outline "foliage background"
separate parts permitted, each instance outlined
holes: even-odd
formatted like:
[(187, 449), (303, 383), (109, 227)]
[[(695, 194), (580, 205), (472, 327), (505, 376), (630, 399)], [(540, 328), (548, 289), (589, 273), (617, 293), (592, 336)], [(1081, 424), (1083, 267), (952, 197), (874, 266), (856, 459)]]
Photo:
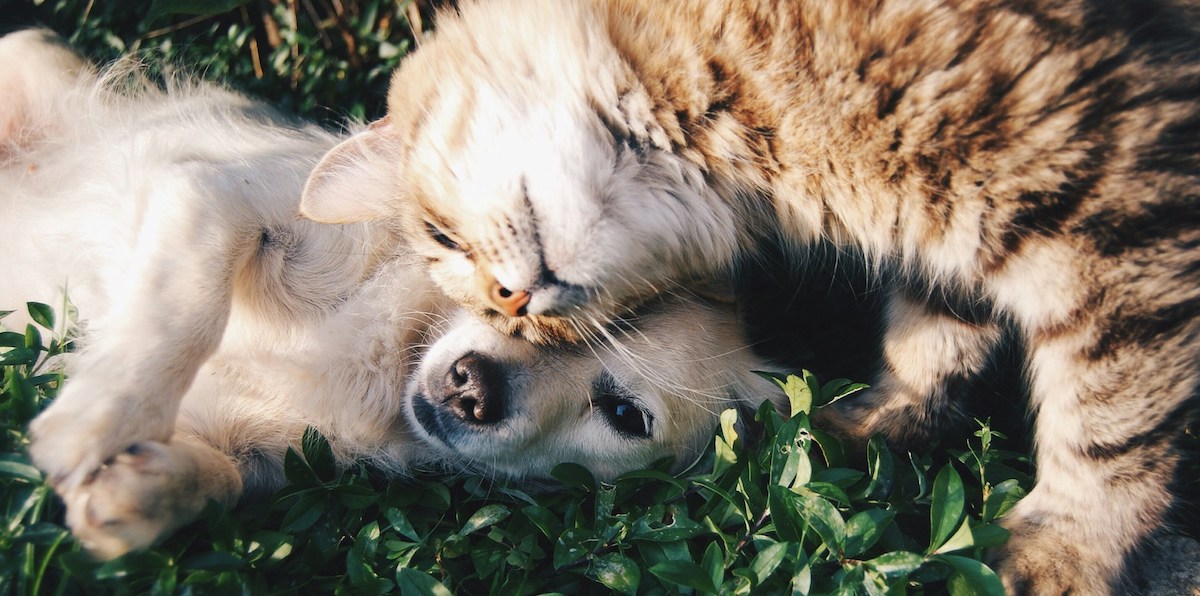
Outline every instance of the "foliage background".
[(132, 1), (58, 0), (0, 0), (0, 32), (28, 26), (46, 26), (60, 33), (95, 61), (102, 64), (128, 53), (140, 54), (150, 65), (163, 64), (230, 85), (304, 117), (336, 125), (344, 116), (369, 120), (381, 115), (389, 74), (431, 22), (438, 2), (405, 0), (177, 0)]
[[(314, 435), (288, 460), (291, 485), (269, 501), (249, 505), (234, 513), (215, 510), (159, 548), (100, 565), (85, 557), (61, 525), (61, 507), (24, 454), (26, 423), (53, 397), (62, 379), (44, 364), (46, 356), (70, 348), (64, 313), (35, 305), (42, 325), (0, 333), (0, 515), (0, 593), (341, 592), (483, 593), (604, 592), (642, 593), (792, 591), (819, 593), (992, 593), (998, 588), (993, 574), (978, 562), (983, 546), (1004, 538), (992, 521), (1028, 487), (1027, 458), (988, 425), (929, 454), (892, 453), (875, 443), (865, 458), (848, 458), (802, 414), (787, 422), (761, 412), (762, 439), (754, 445), (719, 428), (705, 467), (675, 479), (656, 469), (630, 475), (613, 485), (596, 485), (584, 471), (566, 465), (557, 472), (567, 490), (547, 493), (460, 477), (391, 482), (366, 469), (335, 470), (322, 440)], [(161, 0), (150, 2), (75, 0), (0, 0), (0, 32), (33, 25), (50, 26), (99, 64), (136, 52), (148, 63), (223, 82), (309, 119), (337, 128), (346, 118), (371, 119), (381, 116), (389, 73), (432, 25), (436, 2), (373, 0)], [(802, 413), (849, 386), (795, 377), (782, 383)], [(1194, 492), (1200, 471), (1193, 468), (1184, 490)], [(804, 349), (821, 353), (824, 338)]]

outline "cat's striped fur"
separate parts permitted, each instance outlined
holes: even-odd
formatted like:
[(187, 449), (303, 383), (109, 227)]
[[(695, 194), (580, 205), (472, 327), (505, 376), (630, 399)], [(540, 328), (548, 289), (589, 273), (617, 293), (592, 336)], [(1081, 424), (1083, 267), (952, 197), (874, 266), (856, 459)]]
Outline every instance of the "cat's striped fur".
[(387, 120), (329, 155), (309, 183), (303, 210), (319, 220), (401, 216), (445, 291), (501, 328), (539, 342), (584, 338), (650, 295), (710, 284), (735, 269), (757, 236), (783, 232), (801, 263), (808, 244), (826, 240), (901, 280), (889, 309), (884, 368), (871, 393), (849, 405), (834, 422), (858, 437), (878, 430), (896, 442), (924, 441), (955, 397), (950, 389), (985, 363), (1004, 324), (1016, 327), (1026, 342), (1037, 445), (1038, 485), (1005, 522), (1014, 536), (994, 557), (1006, 586), (1013, 592), (1090, 594), (1116, 589), (1127, 556), (1162, 520), (1173, 499), (1166, 488), (1178, 464), (1174, 444), (1194, 411), (1200, 372), (1200, 42), (1192, 7), (1155, 0), (829, 0), (525, 1), (474, 2), (440, 18), (438, 34), (404, 64), (392, 83)]

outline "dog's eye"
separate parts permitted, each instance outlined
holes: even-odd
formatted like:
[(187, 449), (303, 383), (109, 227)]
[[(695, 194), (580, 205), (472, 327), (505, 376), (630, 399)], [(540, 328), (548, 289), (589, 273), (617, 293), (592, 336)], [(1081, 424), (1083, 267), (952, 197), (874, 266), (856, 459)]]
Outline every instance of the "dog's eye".
[(430, 222), (426, 222), (426, 230), (429, 236), (435, 241), (444, 247), (450, 250), (461, 251), (462, 247), (447, 235), (437, 226)]
[(651, 436), (653, 418), (638, 405), (637, 401), (628, 395), (623, 388), (619, 387), (609, 375), (604, 375), (594, 383), (593, 405), (605, 418), (612, 428), (621, 433), (634, 438), (647, 438)]

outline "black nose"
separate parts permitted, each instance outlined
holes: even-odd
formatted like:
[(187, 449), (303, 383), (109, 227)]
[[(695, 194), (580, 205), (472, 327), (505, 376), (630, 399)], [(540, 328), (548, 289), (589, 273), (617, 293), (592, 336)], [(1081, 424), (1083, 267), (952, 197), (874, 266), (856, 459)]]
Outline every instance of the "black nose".
[(504, 404), (501, 368), (497, 363), (477, 353), (471, 352), (455, 361), (451, 366), (446, 378), (446, 394), (442, 403), (453, 415), (467, 423), (476, 424), (492, 424), (502, 419), (504, 412)]

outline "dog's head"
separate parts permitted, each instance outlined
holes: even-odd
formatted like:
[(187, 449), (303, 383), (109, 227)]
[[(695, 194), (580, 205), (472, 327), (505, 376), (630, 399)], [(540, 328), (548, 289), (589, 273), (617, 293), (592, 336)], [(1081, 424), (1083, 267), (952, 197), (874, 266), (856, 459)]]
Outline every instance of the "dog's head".
[(668, 456), (674, 457), (676, 470), (690, 464), (708, 446), (722, 410), (740, 407), (743, 421), (764, 401), (783, 397), (777, 388), (751, 371), (769, 366), (756, 358), (747, 345), (729, 305), (713, 305), (692, 299), (670, 298), (651, 304), (642, 313), (589, 342), (569, 347), (542, 347), (504, 335), (466, 314), (428, 350), (406, 393), (405, 414), (418, 437), (448, 466), (497, 477), (531, 479), (546, 478), (556, 463), (580, 463), (600, 479), (610, 479)]

